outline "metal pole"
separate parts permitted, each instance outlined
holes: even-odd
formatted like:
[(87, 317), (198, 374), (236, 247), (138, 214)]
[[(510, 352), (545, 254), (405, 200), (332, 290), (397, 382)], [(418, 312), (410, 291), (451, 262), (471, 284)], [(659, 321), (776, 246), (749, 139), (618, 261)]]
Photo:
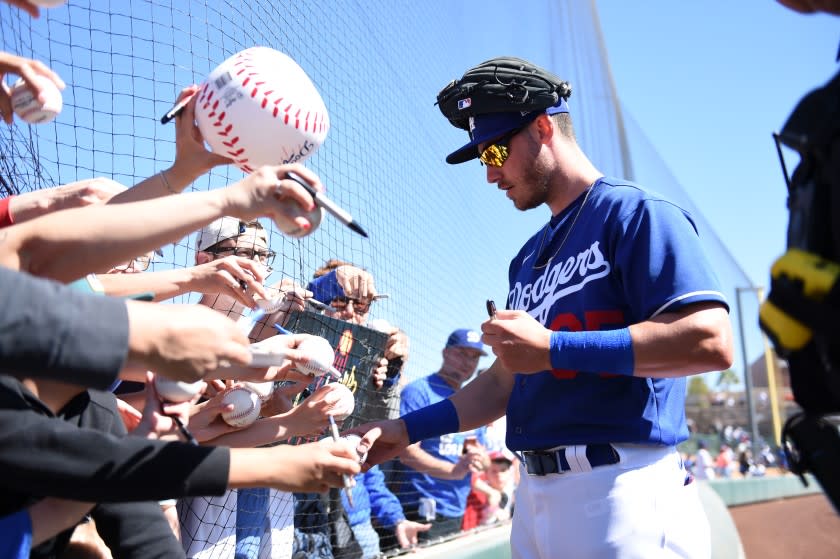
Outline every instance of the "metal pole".
[(751, 444), (754, 461), (757, 458), (759, 450), (758, 448), (759, 434), (753, 400), (753, 391), (752, 380), (749, 368), (741, 302), (741, 291), (752, 291), (752, 288), (736, 288), (736, 307), (737, 307), (744, 375), (745, 392), (748, 416), (751, 433)]
[[(775, 370), (775, 360), (774, 355), (768, 343), (766, 336), (762, 332), (762, 337), (764, 348), (765, 362), (767, 373), (769, 402), (771, 407), (774, 441), (776, 445), (781, 445), (781, 424), (780, 411)], [(763, 288), (757, 288), (757, 295), (759, 304), (763, 303), (764, 295)]]

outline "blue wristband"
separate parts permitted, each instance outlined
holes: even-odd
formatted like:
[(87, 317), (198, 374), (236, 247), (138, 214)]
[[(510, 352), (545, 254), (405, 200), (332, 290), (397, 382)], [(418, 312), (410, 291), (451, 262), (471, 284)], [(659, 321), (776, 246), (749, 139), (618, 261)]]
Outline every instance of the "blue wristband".
[(550, 347), (550, 360), (553, 368), (596, 373), (611, 373), (632, 376), (634, 371), (634, 356), (631, 335), (627, 327), (616, 330), (573, 332), (563, 331), (552, 332)]
[(459, 431), (460, 424), (455, 406), (448, 398), (440, 402), (411, 412), (401, 417), (405, 424), (408, 433), (410, 444), (423, 440)]

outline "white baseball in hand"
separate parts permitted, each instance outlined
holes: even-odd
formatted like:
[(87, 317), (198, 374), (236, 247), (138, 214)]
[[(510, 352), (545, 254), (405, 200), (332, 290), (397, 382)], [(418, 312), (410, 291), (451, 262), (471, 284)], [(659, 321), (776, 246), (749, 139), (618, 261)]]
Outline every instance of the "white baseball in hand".
[(251, 47), (231, 56), (212, 71), (198, 93), (196, 108), (196, 121), (205, 140), (214, 152), (232, 159), (241, 170), (249, 173), (261, 166), (302, 162), (314, 153), (323, 142), (329, 129), (329, 117), (321, 96), (303, 69), (289, 56), (268, 47)]
[(261, 409), (261, 404), (259, 396), (255, 392), (244, 386), (234, 386), (226, 391), (222, 399), (222, 403), (225, 407), (233, 403), (233, 409), (222, 413), (222, 419), (229, 425), (235, 427), (246, 427), (252, 424), (259, 417)]
[(346, 386), (338, 382), (333, 382), (325, 385), (317, 389), (310, 397), (316, 401), (325, 401), (332, 402), (327, 410), (329, 415), (332, 415), (336, 421), (342, 421), (348, 417), (353, 413), (355, 405), (355, 400), (352, 391)]
[(202, 381), (191, 383), (176, 381), (161, 375), (155, 375), (154, 382), (155, 389), (160, 399), (167, 402), (178, 403), (189, 401), (203, 391), (206, 384)]
[(311, 226), (308, 230), (299, 226), (294, 222), (279, 221), (275, 220), (278, 227), (285, 235), (297, 238), (304, 237), (314, 232), (319, 226), (323, 219), (324, 213), (323, 208), (316, 205), (315, 209), (309, 212), (304, 211), (296, 202), (292, 202), (286, 207), (290, 210), (285, 214), (291, 218), (299, 216), (304, 216), (309, 222)]
[(240, 385), (249, 389), (257, 395), (262, 403), (270, 399), (274, 389), (274, 383), (269, 381), (270, 382), (241, 382)]
[(335, 357), (334, 351), (331, 345), (325, 338), (318, 336), (310, 336), (301, 341), (296, 349), (304, 356), (300, 359), (295, 361), (295, 368), (305, 374), (315, 377), (332, 374), (332, 368)]
[(12, 108), (19, 118), (30, 124), (50, 123), (61, 112), (63, 104), (61, 92), (51, 80), (43, 76), (36, 75), (35, 79), (42, 90), (42, 95), (46, 100), (42, 103), (21, 77), (12, 87), (10, 93)]

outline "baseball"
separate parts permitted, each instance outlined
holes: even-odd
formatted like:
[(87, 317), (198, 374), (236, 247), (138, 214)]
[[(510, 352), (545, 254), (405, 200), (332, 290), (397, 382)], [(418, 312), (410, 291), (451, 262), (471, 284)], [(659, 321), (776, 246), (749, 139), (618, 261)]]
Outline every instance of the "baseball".
[(274, 389), (274, 383), (269, 381), (267, 382), (241, 382), (240, 385), (246, 387), (257, 395), (262, 403), (270, 399)]
[(244, 386), (234, 386), (226, 391), (221, 401), (225, 405), (233, 404), (233, 410), (221, 413), (222, 419), (229, 425), (235, 427), (246, 427), (252, 424), (259, 416), (261, 408), (261, 404), (259, 396), (255, 392)]
[(12, 108), (19, 118), (30, 124), (50, 123), (61, 112), (63, 104), (61, 92), (55, 84), (46, 77), (39, 75), (35, 78), (41, 88), (46, 99), (45, 103), (41, 103), (22, 78), (17, 81), (12, 87), (10, 93)]
[(333, 403), (328, 408), (329, 414), (333, 416), (336, 421), (342, 421), (351, 415), (355, 407), (355, 400), (352, 391), (346, 386), (338, 382), (331, 382), (317, 389), (310, 397), (317, 401), (326, 400)]
[[(343, 440), (347, 441), (352, 449), (358, 453), (358, 446), (362, 438), (361, 436), (354, 434), (348, 434), (340, 437)], [(367, 457), (367, 452), (363, 452), (365, 453), (359, 455), (359, 464), (364, 463)]]
[(293, 59), (282, 53), (267, 47), (251, 47), (230, 57), (211, 72), (199, 91), (196, 108), (196, 120), (204, 139), (215, 153), (231, 158), (240, 169), (248, 173), (263, 165), (277, 165), (304, 161), (321, 146), (329, 129), (329, 117), (321, 96), (308, 76)]
[(176, 381), (160, 375), (155, 375), (154, 381), (154, 385), (160, 399), (167, 402), (178, 403), (189, 401), (204, 390), (205, 384), (202, 380), (192, 383)]
[(316, 205), (315, 209), (309, 212), (305, 212), (296, 202), (290, 202), (286, 216), (293, 218), (299, 216), (304, 216), (309, 222), (311, 226), (309, 229), (304, 229), (292, 221), (275, 221), (278, 227), (285, 235), (297, 238), (306, 236), (314, 232), (318, 227), (323, 219), (324, 211), (322, 207)]
[(315, 377), (326, 375), (330, 375), (335, 357), (334, 351), (331, 345), (325, 338), (318, 336), (311, 336), (306, 338), (299, 344), (297, 349), (304, 355), (303, 359), (295, 361), (295, 368), (305, 374)]

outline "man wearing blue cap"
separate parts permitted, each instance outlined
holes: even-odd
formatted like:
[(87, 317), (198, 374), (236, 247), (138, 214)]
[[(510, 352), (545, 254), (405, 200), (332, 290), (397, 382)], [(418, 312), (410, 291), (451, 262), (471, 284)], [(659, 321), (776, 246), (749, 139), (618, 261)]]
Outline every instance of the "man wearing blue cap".
[(688, 438), (684, 407), (687, 376), (730, 367), (733, 354), (728, 305), (705, 254), (691, 214), (673, 203), (626, 180), (604, 176), (576, 143), (568, 102), (572, 87), (546, 70), (521, 59), (499, 57), (480, 64), (446, 86), (437, 97), (441, 110), (453, 125), (469, 131), (471, 141), (446, 157), (449, 164), (481, 159), (487, 177), (520, 211), (547, 205), (552, 215), (510, 262), (507, 306), (482, 324), (483, 340), (498, 358), (481, 376), (453, 396), (389, 422), (359, 427), (369, 448), (368, 463), (379, 463), (417, 441), (478, 427), (507, 414), (506, 446), (520, 454), (522, 473), (511, 535), (512, 556), (516, 559), (545, 559), (559, 557), (638, 558), (711, 556), (709, 529), (697, 492), (675, 446)]
[[(468, 432), (431, 437), (405, 449), (396, 466), (393, 487), (402, 504), (407, 518), (418, 522), (429, 522), (433, 525), (428, 532), (419, 534), (420, 542), (434, 541), (459, 532), (471, 486), (471, 472), (480, 472), (489, 461), (482, 445), (469, 443), (484, 442), (484, 427)], [(451, 333), (442, 352), (443, 362), (438, 372), (410, 383), (401, 392), (400, 411), (403, 415), (441, 401), (461, 389), (462, 385), (475, 374), (480, 358), (486, 355), (478, 330), (458, 329)]]

